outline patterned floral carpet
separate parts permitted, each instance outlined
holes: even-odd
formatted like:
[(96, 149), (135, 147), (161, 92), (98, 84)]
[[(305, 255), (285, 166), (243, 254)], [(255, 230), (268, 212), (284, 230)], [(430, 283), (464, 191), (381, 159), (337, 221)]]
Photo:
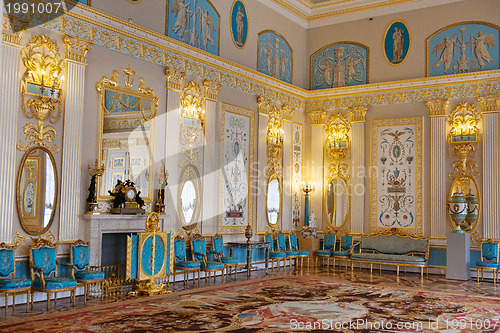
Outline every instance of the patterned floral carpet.
[(500, 300), (494, 298), (402, 289), (352, 283), (340, 283), (328, 278), (282, 276), (178, 292), (171, 294), (140, 298), (116, 303), (32, 317), (28, 319), (15, 319), (0, 323), (0, 332), (196, 332), (200, 331), (221, 332), (288, 332), (292, 331), (341, 332), (493, 332), (500, 331)]

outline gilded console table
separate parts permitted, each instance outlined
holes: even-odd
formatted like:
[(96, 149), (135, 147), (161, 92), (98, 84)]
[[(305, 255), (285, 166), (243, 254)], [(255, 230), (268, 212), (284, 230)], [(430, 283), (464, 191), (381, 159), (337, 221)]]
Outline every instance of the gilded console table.
[(230, 248), (230, 255), (233, 256), (234, 248), (243, 248), (247, 249), (247, 277), (250, 277), (251, 268), (252, 256), (253, 249), (260, 248), (265, 248), (265, 271), (267, 275), (269, 255), (270, 244), (265, 242), (249, 242), (251, 243), (243, 242), (229, 242), (227, 243)]

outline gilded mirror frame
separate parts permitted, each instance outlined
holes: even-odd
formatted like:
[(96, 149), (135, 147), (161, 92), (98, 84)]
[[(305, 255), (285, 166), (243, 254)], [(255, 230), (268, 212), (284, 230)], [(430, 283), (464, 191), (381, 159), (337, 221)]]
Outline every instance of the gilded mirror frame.
[[(187, 164), (182, 170), (180, 175), (179, 182), (177, 197), (177, 207), (180, 222), (183, 229), (189, 231), (194, 229), (200, 221), (199, 220), (201, 212), (202, 203), (201, 198), (202, 191), (201, 182), (199, 171), (195, 165), (191, 164)], [(182, 211), (182, 198), (181, 200), (182, 191), (186, 182), (192, 181), (196, 194), (196, 196), (193, 214), (190, 222), (186, 222), (184, 215)]]
[[(282, 206), (282, 202), (283, 198), (282, 187), (280, 179), (276, 174), (274, 174), (269, 177), (266, 188), (266, 201), (265, 211), (267, 223), (270, 228), (274, 229), (279, 228), (280, 218), (281, 220)], [(278, 214), (276, 224), (271, 224), (269, 220), (268, 207), (268, 202), (269, 186), (272, 180), (277, 180), (278, 184), (279, 195)]]
[[(328, 178), (325, 186), (323, 200), (324, 211), (328, 225), (334, 229), (340, 229), (346, 224), (347, 218), (350, 212), (350, 198), (346, 179), (342, 177), (338, 176), (334, 176)], [(330, 184), (336, 179), (341, 180), (346, 194), (346, 210), (344, 215), (342, 225), (336, 226), (331, 222), (335, 219), (336, 213), (336, 205), (334, 208), (334, 213), (331, 220), (328, 217), (327, 196), (329, 183)]]
[[(113, 70), (111, 77), (104, 76), (96, 85), (96, 89), (99, 95), (99, 114), (98, 165), (105, 165), (105, 170), (102, 176), (97, 179), (98, 203), (108, 202), (114, 198), (108, 194), (107, 190), (113, 190), (115, 184), (112, 184), (114, 179), (112, 174), (110, 184), (106, 185), (106, 181), (103, 178), (108, 176), (106, 172), (112, 172), (112, 160), (109, 155), (109, 148), (120, 148), (125, 149), (130, 153), (128, 158), (129, 172), (128, 176), (123, 174), (124, 180), (129, 179), (133, 180), (130, 171), (134, 157), (129, 145), (130, 144), (129, 137), (137, 128), (141, 128), (144, 134), (145, 123), (149, 121), (149, 136), (142, 139), (136, 139), (135, 144), (146, 147), (149, 155), (149, 161), (145, 160), (149, 165), (145, 170), (145, 183), (148, 187), (147, 192), (142, 189), (141, 197), (148, 204), (153, 201), (154, 193), (154, 165), (155, 117), (157, 112), (159, 97), (154, 96), (154, 92), (151, 88), (146, 88), (144, 78), (139, 77), (137, 90), (132, 88), (136, 72), (129, 67), (122, 68), (124, 85), (122, 88), (119, 83), (119, 74), (118, 70)], [(105, 115), (111, 113), (117, 103), (121, 103), (124, 108), (128, 108), (120, 100), (120, 94), (136, 100), (137, 110), (131, 112), (132, 118), (123, 117), (122, 120), (128, 120), (139, 126), (130, 129), (121, 136), (117, 135), (110, 138), (105, 147), (104, 143)], [(109, 91), (118, 96), (109, 111), (106, 106), (106, 91)], [(144, 102), (146, 101), (151, 104), (151, 110), (144, 110)], [(126, 114), (127, 111), (114, 113), (117, 116)], [(119, 128), (120, 124), (118, 119), (115, 125)], [(109, 120), (110, 124), (114, 119)], [(106, 153), (102, 150), (106, 148)], [(110, 188), (102, 188), (106, 186)]]
[[(27, 234), (37, 236), (42, 235), (48, 231), (52, 225), (57, 208), (58, 200), (59, 192), (58, 194), (59, 186), (58, 175), (56, 162), (53, 155), (50, 150), (45, 147), (41, 146), (36, 146), (28, 149), (24, 154), (20, 163), (18, 170), (16, 185), (16, 208), (18, 216), (19, 221), (22, 228)], [(54, 173), (55, 190), (53, 207), (49, 221), (46, 227), (39, 231), (29, 230), (23, 221), (24, 221), (24, 217), (22, 213), (22, 209), (21, 205), (24, 200), (24, 190), (22, 195), (21, 192), (21, 184), (23, 168), (26, 161), (30, 155), (34, 150), (41, 150), (47, 154), (50, 158), (53, 167)], [(39, 186), (36, 191), (39, 192)]]
[[(482, 208), (481, 195), (478, 184), (475, 179), (469, 175), (462, 174), (453, 178), (449, 189), (448, 200), (448, 204), (452, 196), (455, 191), (457, 186), (463, 186), (455, 183), (463, 178), (467, 178), (471, 181), (475, 188), (477, 199), (478, 210), (477, 217), (475, 221), (470, 229), (462, 229), (464, 233), (469, 233), (473, 232), (476, 228), (480, 219), (481, 215)], [(457, 225), (453, 220), (450, 214), (447, 213), (448, 218), (454, 230)], [(464, 196), (467, 194), (465, 192)]]

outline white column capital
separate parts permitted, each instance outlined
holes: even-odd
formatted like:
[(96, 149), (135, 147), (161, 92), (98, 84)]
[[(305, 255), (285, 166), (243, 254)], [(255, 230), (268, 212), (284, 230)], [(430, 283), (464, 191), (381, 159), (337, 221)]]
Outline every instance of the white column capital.
[(181, 87), (182, 84), (185, 79), (186, 73), (169, 67), (168, 66), (165, 70), (166, 77), (167, 81), (167, 87), (168, 89), (180, 91)]
[(86, 60), (87, 52), (91, 49), (92, 45), (86, 41), (80, 38), (71, 36), (67, 34), (64, 39), (66, 51), (66, 59), (75, 61), (81, 63), (85, 64)]
[(429, 109), (429, 113), (431, 117), (441, 116), (445, 116), (446, 114), (446, 108), (447, 108), (449, 104), (449, 100), (447, 99), (436, 99), (434, 100), (430, 100), (426, 101), (426, 104)]
[(478, 97), (478, 102), (480, 103), (481, 107), (481, 112), (500, 112), (500, 94), (496, 94), (494, 95), (489, 95)]

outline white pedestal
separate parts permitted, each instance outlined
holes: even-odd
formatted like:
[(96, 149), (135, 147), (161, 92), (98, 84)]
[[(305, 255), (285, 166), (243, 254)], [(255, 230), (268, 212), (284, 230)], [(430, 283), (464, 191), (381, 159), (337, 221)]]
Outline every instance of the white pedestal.
[(467, 233), (448, 233), (446, 238), (447, 248), (447, 270), (446, 279), (467, 281), (471, 279), (470, 268), (470, 235)]

